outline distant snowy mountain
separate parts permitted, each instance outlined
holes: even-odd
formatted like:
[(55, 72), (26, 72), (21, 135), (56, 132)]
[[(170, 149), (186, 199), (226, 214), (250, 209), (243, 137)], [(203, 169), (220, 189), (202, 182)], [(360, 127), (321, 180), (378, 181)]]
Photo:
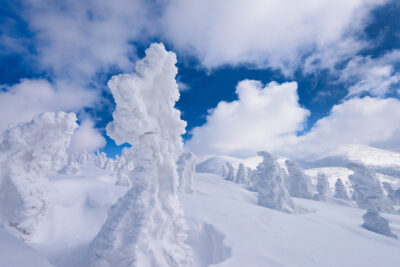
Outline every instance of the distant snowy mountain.
[(217, 174), (224, 177), (228, 174), (228, 170), (227, 163), (231, 164), (234, 169), (235, 174), (236, 173), (241, 163), (250, 168), (254, 170), (262, 160), (262, 158), (257, 156), (245, 159), (241, 159), (233, 157), (225, 156), (213, 156), (201, 162), (196, 165), (196, 172), (201, 173), (210, 173)]
[(378, 172), (391, 176), (400, 177), (400, 153), (368, 146), (355, 144), (341, 146), (337, 149), (326, 152), (311, 160), (309, 159), (300, 161), (303, 168), (328, 167), (346, 167), (348, 163), (354, 162), (361, 163)]

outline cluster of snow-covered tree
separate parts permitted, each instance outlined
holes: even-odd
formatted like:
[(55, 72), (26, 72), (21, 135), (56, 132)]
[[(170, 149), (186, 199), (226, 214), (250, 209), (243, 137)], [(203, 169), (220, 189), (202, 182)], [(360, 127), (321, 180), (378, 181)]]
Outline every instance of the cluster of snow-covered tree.
[(209, 172), (217, 174), (223, 177), (227, 180), (243, 184), (252, 190), (258, 192), (258, 204), (265, 207), (289, 213), (305, 212), (305, 210), (295, 205), (292, 197), (310, 199), (321, 201), (332, 201), (346, 205), (352, 205), (368, 211), (363, 217), (364, 221), (363, 227), (370, 230), (390, 236), (395, 236), (390, 230), (388, 221), (379, 215), (380, 212), (396, 213), (394, 206), (399, 204), (400, 188), (394, 189), (391, 184), (386, 182), (382, 183), (378, 180), (377, 174), (372, 170), (360, 163), (350, 163), (347, 167), (351, 173), (348, 177), (342, 177), (349, 179), (351, 190), (346, 188), (341, 178), (337, 178), (334, 185), (334, 190), (330, 190), (330, 186), (327, 176), (322, 172), (317, 173), (316, 182), (313, 183), (311, 177), (305, 173), (301, 167), (297, 163), (290, 160), (285, 160), (279, 159), (267, 152), (258, 152), (258, 156), (262, 157), (262, 162), (254, 169), (247, 167), (242, 163), (236, 162), (230, 158), (221, 156), (212, 157), (198, 164), (196, 167), (197, 172)]
[(110, 160), (104, 153), (67, 153), (72, 136), (78, 126), (75, 114), (62, 112), (41, 114), (34, 117), (32, 121), (12, 126), (3, 133), (0, 140), (0, 226), (27, 242), (35, 239), (35, 234), (43, 219), (52, 208), (52, 204), (49, 200), (49, 177), (54, 174), (77, 175), (81, 169), (89, 165), (103, 169), (116, 177), (116, 184), (129, 187), (126, 194), (116, 202), (109, 212), (108, 218), (92, 243), (88, 259), (90, 266), (192, 266), (192, 253), (190, 248), (185, 242), (185, 222), (182, 209), (177, 195), (178, 191), (192, 193), (195, 167), (195, 156), (191, 153), (182, 153), (183, 144), (181, 136), (185, 131), (186, 123), (180, 119), (180, 112), (173, 107), (180, 96), (175, 78), (177, 73), (175, 53), (166, 51), (162, 44), (153, 44), (146, 51), (146, 57), (136, 63), (136, 73), (114, 76), (108, 83), (116, 103), (113, 120), (107, 127), (107, 133), (118, 144), (129, 143), (132, 147), (124, 149), (122, 156)]
[(78, 126), (75, 114), (62, 112), (39, 114), (31, 121), (12, 126), (3, 133), (0, 140), (0, 226), (24, 240), (31, 241), (35, 239), (35, 234), (43, 219), (53, 206), (47, 197), (50, 189), (48, 177), (56, 173), (75, 176), (88, 165), (103, 169), (116, 178), (116, 184), (128, 187), (127, 193), (113, 205), (104, 224), (91, 244), (88, 260), (91, 266), (191, 266), (193, 261), (191, 249), (185, 242), (185, 220), (177, 192), (194, 193), (193, 183), (195, 171), (216, 173), (228, 180), (245, 186), (258, 193), (258, 205), (289, 213), (307, 212), (293, 202), (292, 197), (323, 201), (334, 199), (355, 203), (359, 207), (368, 211), (364, 216), (364, 228), (390, 236), (395, 236), (390, 230), (388, 221), (379, 215), (380, 212), (395, 212), (393, 204), (400, 204), (400, 190), (387, 183), (382, 186), (374, 172), (360, 164), (351, 164), (347, 167), (353, 172), (349, 177), (353, 191), (351, 196), (340, 178), (336, 180), (334, 194), (330, 193), (330, 185), (325, 173), (319, 173), (315, 184), (296, 162), (289, 160), (282, 161), (265, 151), (257, 153), (263, 160), (254, 170), (242, 163), (232, 162), (223, 158), (213, 157), (197, 165), (195, 156), (191, 153), (183, 153), (182, 135), (185, 131), (186, 123), (180, 119), (180, 113), (174, 106), (180, 95), (175, 78), (177, 73), (175, 53), (165, 51), (163, 44), (153, 44), (146, 52), (146, 57), (136, 63), (136, 73), (113, 76), (108, 84), (116, 103), (113, 119), (106, 128), (107, 134), (118, 144), (129, 143), (131, 147), (125, 148), (121, 156), (111, 159), (103, 153), (87, 153), (67, 152), (73, 133)]

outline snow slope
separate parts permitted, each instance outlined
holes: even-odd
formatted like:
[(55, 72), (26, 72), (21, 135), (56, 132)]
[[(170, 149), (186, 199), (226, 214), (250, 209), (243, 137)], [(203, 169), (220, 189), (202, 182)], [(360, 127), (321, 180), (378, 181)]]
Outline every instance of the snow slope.
[(3, 267), (51, 267), (52, 265), (41, 255), (15, 236), (0, 228), (0, 266)]
[(378, 172), (392, 176), (399, 177), (400, 179), (400, 153), (382, 149), (375, 148), (370, 146), (354, 144), (350, 144), (341, 146), (334, 150), (329, 151), (320, 155), (312, 160), (308, 159), (300, 162), (303, 168), (328, 167), (346, 167), (348, 163), (354, 162), (361, 163)]
[[(181, 194), (180, 198), (184, 206), (185, 215), (189, 223), (191, 236), (200, 232), (207, 235), (214, 242), (199, 242), (191, 244), (194, 251), (197, 266), (206, 266), (211, 263), (215, 266), (243, 267), (242, 266), (393, 266), (398, 266), (400, 261), (400, 241), (370, 232), (361, 227), (364, 210), (311, 200), (295, 199), (296, 204), (314, 212), (298, 215), (288, 214), (261, 207), (256, 205), (257, 197), (255, 193), (247, 190), (241, 186), (225, 180), (213, 174), (197, 174), (195, 178), (196, 194)], [(396, 234), (400, 234), (400, 215), (383, 215), (392, 222), (391, 227)]]
[[(242, 267), (277, 266), (397, 266), (400, 261), (400, 241), (365, 230), (361, 227), (364, 210), (340, 205), (340, 200), (334, 203), (294, 198), (296, 205), (312, 211), (304, 214), (288, 214), (257, 206), (257, 194), (248, 190), (242, 185), (227, 181), (222, 177), (214, 174), (196, 173), (194, 183), (195, 192), (191, 194), (180, 193), (179, 197), (184, 209), (188, 227), (188, 238), (186, 242), (192, 247), (194, 253), (195, 267), (216, 266)], [(115, 179), (108, 171), (91, 166), (81, 166), (80, 175), (70, 175), (60, 174), (50, 177), (50, 185), (54, 190), (50, 197), (54, 207), (39, 230), (46, 242), (25, 244), (3, 231), (0, 231), (0, 267), (10, 267), (18, 266), (46, 267), (52, 265), (58, 267), (84, 267), (88, 266), (87, 257), (90, 243), (106, 220), (108, 208), (126, 193), (127, 187), (115, 185)], [(400, 235), (400, 215), (382, 214), (391, 221), (391, 228), (395, 234)], [(31, 263), (26, 265), (25, 259)]]

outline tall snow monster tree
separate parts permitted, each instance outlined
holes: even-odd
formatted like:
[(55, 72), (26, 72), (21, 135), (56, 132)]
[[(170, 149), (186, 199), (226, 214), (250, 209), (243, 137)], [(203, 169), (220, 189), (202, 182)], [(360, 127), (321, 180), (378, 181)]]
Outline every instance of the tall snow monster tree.
[(185, 226), (183, 211), (177, 196), (177, 185), (178, 179), (176, 162), (183, 145), (181, 136), (185, 131), (186, 122), (180, 119), (180, 112), (174, 108), (176, 102), (179, 98), (179, 92), (175, 77), (177, 73), (176, 62), (176, 55), (165, 50), (163, 44), (152, 44), (146, 51), (146, 56), (136, 63), (136, 73), (113, 76), (108, 83), (116, 103), (116, 108), (113, 114), (113, 121), (106, 126), (107, 133), (118, 144), (128, 143), (132, 145), (128, 154), (135, 163), (135, 167), (130, 174), (132, 181), (132, 188), (110, 209), (108, 218), (100, 231), (93, 241), (91, 247), (90, 266), (192, 266), (192, 251), (184, 242), (186, 237), (184, 230)]

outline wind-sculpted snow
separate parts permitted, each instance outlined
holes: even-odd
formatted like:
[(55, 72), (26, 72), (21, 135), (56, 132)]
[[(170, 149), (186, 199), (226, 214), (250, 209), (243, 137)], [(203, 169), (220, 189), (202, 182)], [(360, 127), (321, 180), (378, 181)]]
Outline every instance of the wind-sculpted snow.
[(323, 201), (326, 200), (326, 195), (329, 189), (329, 183), (325, 174), (321, 173), (318, 174), (316, 189), (318, 193), (314, 197), (314, 199)]
[(397, 238), (397, 237), (391, 230), (389, 226), (389, 222), (387, 219), (380, 216), (379, 212), (373, 209), (368, 209), (366, 213), (363, 216), (363, 218), (364, 222), (362, 226), (366, 229), (377, 233), (391, 237)]
[(387, 182), (383, 182), (383, 186), (387, 193), (387, 195), (394, 205), (400, 205), (400, 188), (399, 188), (395, 190), (390, 183)]
[(284, 185), (284, 181), (285, 171), (281, 168), (276, 160), (272, 155), (265, 151), (262, 152), (258, 152), (259, 156), (263, 157), (263, 162), (259, 164), (253, 174), (254, 184), (254, 188), (257, 193), (258, 191), (258, 204), (265, 207), (289, 213), (295, 212), (296, 207)]
[(128, 159), (135, 161), (135, 167), (130, 176), (133, 181), (132, 188), (110, 210), (108, 218), (92, 244), (90, 262), (91, 266), (192, 266), (191, 250), (184, 242), (186, 236), (184, 232), (185, 224), (182, 210), (176, 193), (178, 179), (176, 161), (182, 149), (182, 141), (181, 136), (185, 131), (186, 123), (180, 119), (180, 112), (174, 108), (175, 103), (179, 98), (179, 92), (175, 77), (177, 73), (175, 53), (167, 52), (162, 44), (153, 44), (146, 51), (146, 57), (136, 63), (136, 73), (119, 75), (112, 77), (108, 84), (116, 102), (116, 108), (113, 114), (113, 121), (106, 126), (107, 133), (118, 144), (128, 143), (133, 146), (129, 148)]
[(354, 189), (353, 198), (357, 202), (358, 207), (366, 209), (372, 209), (377, 211), (390, 212), (394, 211), (391, 201), (384, 195), (381, 185), (375, 173), (370, 170), (362, 164), (353, 163), (348, 165), (348, 168), (355, 172), (351, 175), (349, 177)]
[(313, 191), (312, 187), (311, 178), (305, 174), (298, 164), (289, 160), (285, 160), (285, 164), (288, 171), (288, 175), (286, 179), (285, 178), (285, 183), (289, 193), (293, 197), (297, 197), (311, 199), (312, 197), (312, 191)]
[(349, 197), (342, 181), (340, 178), (338, 178), (335, 184), (335, 192), (334, 197), (341, 199), (345, 199), (345, 200), (349, 199)]
[(46, 215), (49, 205), (47, 197), (48, 183), (46, 175), (54, 174), (62, 168), (65, 164), (68, 156), (66, 152), (70, 142), (73, 132), (77, 127), (75, 114), (71, 113), (57, 112), (59, 113), (45, 113), (38, 115), (31, 121), (13, 126), (4, 132), (1, 139), (0, 148), (0, 224), (5, 228), (24, 240), (32, 240), (35, 231), (42, 218)]
[(178, 183), (178, 191), (188, 193), (193, 193), (194, 190), (193, 185), (194, 176), (195, 174), (196, 158), (193, 153), (189, 152), (187, 153), (183, 153), (179, 158), (177, 162), (177, 170), (179, 178)]

